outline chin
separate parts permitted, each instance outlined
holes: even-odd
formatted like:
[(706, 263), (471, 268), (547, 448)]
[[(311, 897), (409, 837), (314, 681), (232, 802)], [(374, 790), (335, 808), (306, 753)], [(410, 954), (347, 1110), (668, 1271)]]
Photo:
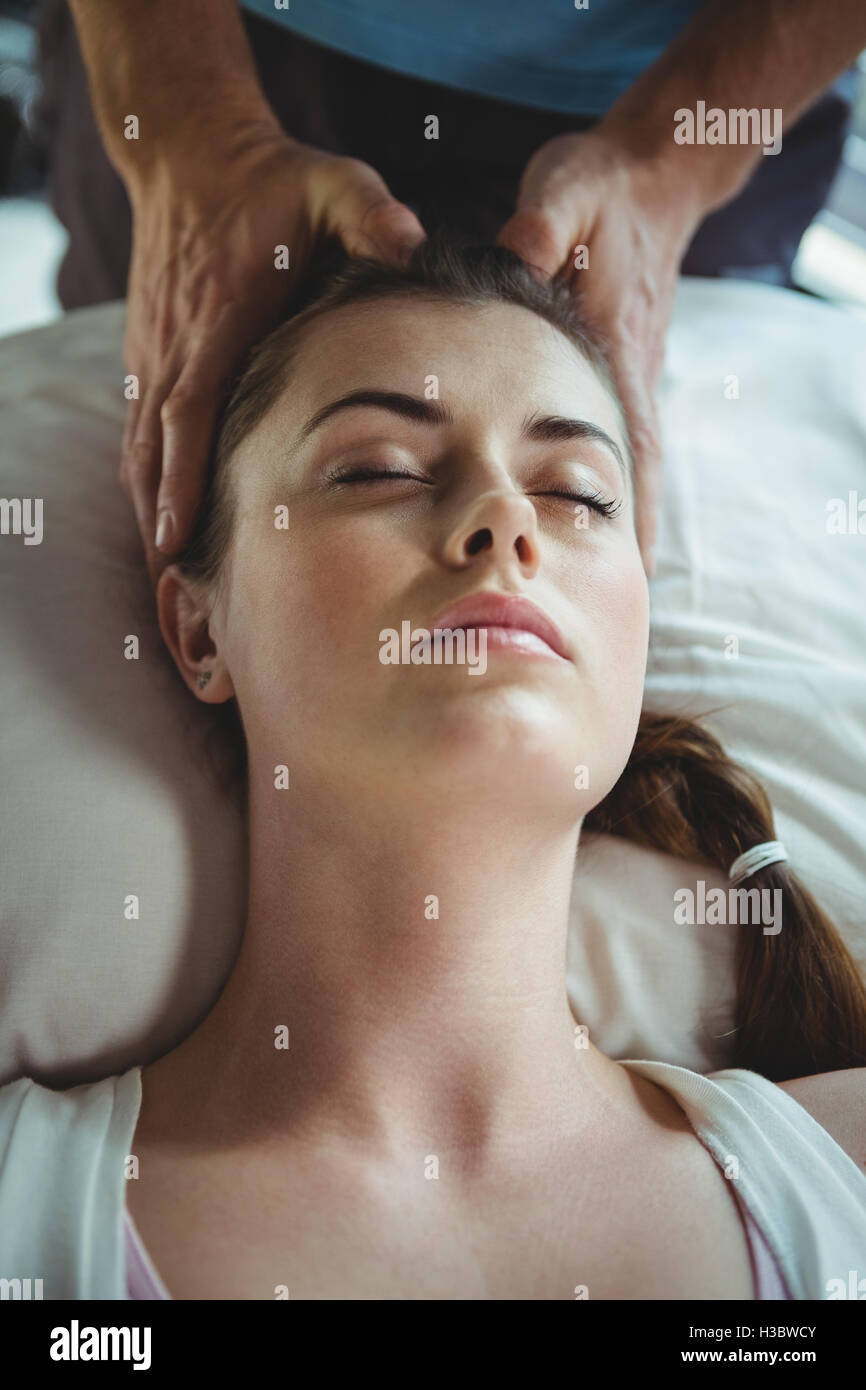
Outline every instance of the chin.
[(484, 685), (481, 680), (471, 682), (472, 688), (422, 702), (423, 736), (438, 755), (447, 760), (459, 760), (480, 776), (495, 764), (501, 773), (510, 766), (516, 778), (524, 780), (530, 774), (538, 778), (547, 767), (558, 781), (573, 752), (586, 745), (586, 727), (575, 700), (566, 700), (548, 688), (533, 688), (511, 682)]

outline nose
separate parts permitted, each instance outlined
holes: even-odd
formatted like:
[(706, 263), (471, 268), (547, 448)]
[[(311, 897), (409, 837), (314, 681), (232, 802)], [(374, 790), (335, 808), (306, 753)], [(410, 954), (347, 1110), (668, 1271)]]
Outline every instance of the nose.
[(456, 567), (466, 566), (480, 555), (503, 562), (517, 563), (522, 573), (530, 577), (538, 571), (540, 560), (537, 515), (530, 499), (512, 489), (497, 488), (486, 491), (467, 504), (446, 539), (444, 549), (446, 562)]

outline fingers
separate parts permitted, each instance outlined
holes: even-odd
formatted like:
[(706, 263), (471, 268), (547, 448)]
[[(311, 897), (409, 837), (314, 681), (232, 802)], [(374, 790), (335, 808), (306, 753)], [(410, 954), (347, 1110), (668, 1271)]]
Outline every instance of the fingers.
[(126, 487), (132, 500), (150, 574), (163, 562), (155, 545), (155, 503), (160, 475), (162, 444), (159, 416), (161, 393), (155, 390), (148, 393), (134, 416), (130, 415), (124, 443), (122, 468), (125, 472)]
[(229, 303), (220, 312), (206, 315), (207, 326), (186, 342), (184, 368), (163, 377), (145, 396), (140, 408), (128, 415), (124, 436), (122, 469), (133, 501), (151, 576), (186, 543), (201, 496), (223, 384), (249, 342), (248, 326), (240, 323), (241, 310)]
[(250, 338), (248, 325), (241, 324), (233, 306), (227, 306), (209, 331), (209, 351), (194, 346), (184, 368), (161, 409), (160, 416), (163, 434), (162, 473), (156, 504), (157, 544), (164, 555), (173, 555), (186, 543), (203, 493), (218, 412), (222, 403), (225, 384), (246, 348)]
[(635, 520), (638, 544), (648, 576), (652, 577), (655, 568), (654, 553), (662, 479), (662, 454), (659, 422), (655, 403), (648, 388), (646, 377), (636, 369), (615, 366), (617, 385), (627, 420), (634, 458)]
[(133, 445), (130, 467), (131, 493), (148, 572), (154, 586), (166, 562), (155, 543), (155, 508), (154, 499), (158, 474), (158, 457), (154, 466), (154, 449)]
[(407, 263), (416, 245), (425, 240), (426, 234), (418, 219), (410, 209), (390, 198), (368, 208), (356, 230), (349, 228), (342, 239), (345, 248), (350, 255), (371, 255), (382, 260), (386, 263), (401, 267)]
[(516, 211), (500, 231), (497, 242), (517, 253), (539, 278), (550, 277), (570, 265), (575, 242), (588, 240), (597, 209), (597, 181), (591, 177), (583, 184), (580, 174), (588, 157), (587, 135), (566, 135), (552, 139), (542, 146), (530, 160), (521, 179)]
[(156, 503), (156, 545), (166, 556), (176, 553), (186, 541), (202, 494), (207, 461), (214, 428), (217, 403), (216, 393), (189, 387), (180, 380), (164, 404), (161, 413), (164, 436), (162, 475)]
[[(143, 400), (129, 402), (121, 453), (120, 480), (132, 499), (152, 578), (187, 541), (202, 494), (218, 413), (228, 379), (252, 340), (278, 318), (278, 307), (255, 293), (225, 302), (222, 278), (215, 277), (196, 307), (195, 323), (176, 322), (156, 339), (170, 342), (165, 362), (151, 363), (162, 375), (145, 390)], [(416, 245), (426, 237), (422, 224), (410, 209), (394, 198), (376, 171), (359, 160), (324, 156), (317, 163), (321, 191), (319, 231), (340, 237), (349, 254), (372, 256), (397, 265), (404, 264)]]
[(140, 412), (141, 403), (140, 398), (134, 398), (128, 401), (124, 422), (119, 469), (119, 478), (122, 486), (132, 501), (132, 495), (128, 470), (131, 451)]

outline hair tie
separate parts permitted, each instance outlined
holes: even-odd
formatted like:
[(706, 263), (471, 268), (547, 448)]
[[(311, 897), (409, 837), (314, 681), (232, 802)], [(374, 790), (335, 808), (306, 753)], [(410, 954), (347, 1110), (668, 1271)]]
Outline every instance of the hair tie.
[(729, 869), (728, 874), (729, 879), (735, 883), (752, 875), (760, 869), (780, 861), (787, 860), (789, 856), (782, 842), (774, 840), (756, 846), (742, 854), (733, 862)]

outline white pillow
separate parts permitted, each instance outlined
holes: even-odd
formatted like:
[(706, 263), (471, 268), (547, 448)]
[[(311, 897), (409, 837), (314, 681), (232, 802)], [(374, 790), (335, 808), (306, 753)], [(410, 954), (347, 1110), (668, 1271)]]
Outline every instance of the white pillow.
[[(651, 586), (652, 624), (645, 707), (668, 714), (726, 707), (706, 722), (730, 753), (757, 774), (773, 803), (777, 831), (799, 876), (831, 916), (860, 964), (866, 961), (866, 534), (828, 532), (828, 520), (853, 491), (866, 504), (866, 325), (860, 317), (791, 291), (749, 282), (680, 280), (661, 390), (665, 446), (665, 480), (656, 577)], [(673, 925), (674, 893), (678, 888), (728, 887), (726, 875), (608, 845), (590, 862), (586, 843), (578, 860), (592, 866), (575, 893), (569, 976), (570, 996), (599, 1044), (616, 1057), (647, 1056), (704, 1070), (726, 1065), (734, 999), (733, 952), (735, 927)]]
[[(122, 303), (72, 313), (57, 324), (0, 341), (0, 398), (5, 406), (0, 498), (43, 498), (43, 542), (0, 535), (0, 579), (3, 595), (0, 772), (5, 793), (0, 858), (0, 1084), (26, 1074), (52, 1085), (77, 1085), (149, 1061), (179, 1042), (208, 1012), (233, 964), (245, 917), (246, 879), (242, 826), (230, 801), (216, 793), (206, 739), (217, 732), (209, 711), (192, 700), (163, 648), (130, 505), (116, 478), (123, 414)], [(856, 318), (794, 293), (755, 284), (686, 280), (680, 283), (662, 390), (667, 449), (647, 705), (664, 713), (730, 705), (708, 725), (761, 776), (777, 808), (777, 829), (799, 871), (863, 958), (866, 945), (861, 906), (866, 896), (866, 621), (862, 601), (866, 537), (827, 534), (826, 499), (866, 489), (863, 460), (866, 428), (864, 328)], [(614, 1057), (649, 1057), (705, 1071), (726, 1064), (733, 1003), (733, 930), (675, 925), (673, 892), (698, 880), (727, 889), (727, 875), (606, 836), (583, 838), (573, 904), (567, 983), (574, 1008), (595, 1042)], [(123, 646), (130, 633), (139, 637), (140, 659), (126, 660)], [(726, 399), (725, 382), (732, 373), (739, 379), (739, 399)], [(728, 635), (740, 638), (737, 659), (723, 655)], [(139, 900), (139, 918), (125, 916), (130, 894)]]

